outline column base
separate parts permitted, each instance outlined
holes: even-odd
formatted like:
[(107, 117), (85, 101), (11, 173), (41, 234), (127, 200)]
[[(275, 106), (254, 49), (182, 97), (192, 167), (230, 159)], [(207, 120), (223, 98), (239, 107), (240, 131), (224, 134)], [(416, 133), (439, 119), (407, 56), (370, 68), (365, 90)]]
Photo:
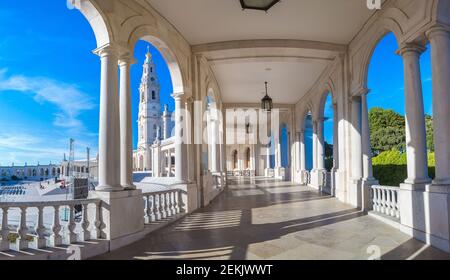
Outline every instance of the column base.
[(360, 178), (351, 178), (349, 181), (349, 185), (347, 195), (347, 200), (349, 204), (357, 208), (361, 208), (363, 204), (362, 201), (362, 179)]
[(450, 253), (450, 185), (436, 185), (432, 184), (424, 185), (419, 185), (401, 184), (400, 189), (399, 200), (402, 231), (428, 244), (436, 247)]
[(282, 167), (279, 167), (274, 169), (274, 175), (276, 179), (284, 181), (287, 177), (286, 176), (286, 169)]
[(138, 188), (133, 184), (124, 184), (126, 185), (122, 185), (123, 190), (135, 190)]
[(122, 186), (114, 186), (104, 185), (100, 185), (95, 188), (95, 191), (102, 192), (119, 192), (124, 190)]
[(362, 182), (362, 188), (361, 192), (362, 197), (361, 202), (361, 208), (362, 210), (367, 212), (372, 210), (373, 209), (372, 186), (379, 185), (379, 181), (378, 181), (374, 178), (363, 178), (361, 182)]
[(274, 177), (274, 170), (269, 168), (266, 168), (265, 171), (265, 177), (271, 178)]
[(335, 187), (334, 185), (335, 191), (335, 197), (342, 202), (346, 203), (348, 202), (347, 197), (346, 178), (346, 172), (347, 171), (338, 169), (335, 174), (334, 179), (336, 180), (334, 181)]
[(320, 191), (323, 191), (325, 187), (325, 180), (324, 176), (326, 176), (326, 172), (328, 172), (324, 169), (312, 169), (310, 175), (311, 173), (311, 181), (310, 186)]
[[(102, 232), (102, 238), (110, 240), (120, 239), (132, 234), (142, 231), (144, 228), (144, 204), (141, 190), (124, 190), (120, 191), (109, 192), (103, 191), (96, 191), (91, 195), (102, 200), (101, 215), (103, 219), (104, 228)], [(90, 214), (95, 215), (95, 212)]]

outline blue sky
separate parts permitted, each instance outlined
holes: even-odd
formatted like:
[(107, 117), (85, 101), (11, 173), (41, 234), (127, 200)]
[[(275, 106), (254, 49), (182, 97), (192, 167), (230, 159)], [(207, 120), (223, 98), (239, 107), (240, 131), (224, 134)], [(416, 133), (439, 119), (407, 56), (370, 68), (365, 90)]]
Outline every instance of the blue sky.
[[(87, 21), (78, 11), (68, 9), (65, 1), (43, 0), (36, 1), (0, 1), (0, 165), (8, 165), (13, 162), (17, 165), (56, 162), (60, 161), (64, 153), (68, 153), (69, 138), (75, 138), (76, 158), (84, 158), (85, 147), (91, 147), (93, 155), (97, 153), (98, 139), (99, 93), (100, 66), (98, 57), (91, 52), (96, 46), (95, 37)], [(380, 43), (375, 52), (370, 68), (369, 87), (372, 91), (369, 96), (369, 107), (378, 106), (404, 113), (403, 88), (403, 68), (401, 58), (395, 55), (396, 45), (395, 38), (389, 34)], [(160, 80), (162, 103), (169, 103), (169, 109), (173, 111), (172, 89), (169, 72), (163, 58), (155, 48), (151, 47)], [(139, 99), (138, 90), (147, 43), (139, 42), (135, 49), (135, 58), (139, 62), (132, 67), (133, 119), (137, 120), (137, 112)], [(431, 114), (431, 83), (430, 54), (428, 50), (421, 58), (426, 113)], [(325, 125), (325, 135), (328, 142), (332, 143), (332, 118)], [(326, 106), (326, 115), (332, 116), (330, 99)], [(134, 143), (137, 139), (137, 125), (134, 121)]]
[[(403, 115), (405, 111), (404, 102), (404, 79), (402, 58), (396, 54), (398, 47), (395, 37), (393, 33), (389, 33), (379, 42), (373, 54), (369, 68), (368, 85), (370, 92), (367, 99), (369, 109), (375, 107), (381, 107), (387, 109), (391, 109)], [(431, 55), (428, 45), (426, 50), (422, 55), (420, 60), (423, 92), (424, 100), (424, 109), (426, 114), (432, 115), (432, 104)], [(325, 132), (325, 138), (328, 143), (333, 143), (333, 115), (331, 95), (329, 95), (325, 105), (325, 115), (328, 119), (324, 126)]]
[[(92, 154), (97, 154), (98, 140), (99, 91), (100, 68), (99, 58), (91, 52), (96, 48), (95, 37), (87, 21), (77, 10), (68, 10), (65, 1), (44, 0), (40, 1), (0, 1), (0, 128), (0, 165), (8, 165), (13, 162), (17, 165), (56, 162), (60, 161), (64, 153), (68, 153), (68, 144), (71, 137), (75, 139), (76, 158), (85, 158), (85, 147), (92, 147)], [(170, 77), (167, 67), (158, 51), (152, 47), (152, 52), (162, 87), (161, 99), (173, 109), (173, 102), (169, 95), (172, 91)], [(133, 117), (137, 120), (138, 89), (147, 43), (138, 42), (135, 55), (138, 62), (132, 68), (133, 108)], [(134, 132), (138, 126), (134, 121)], [(137, 133), (133, 136), (137, 139)]]

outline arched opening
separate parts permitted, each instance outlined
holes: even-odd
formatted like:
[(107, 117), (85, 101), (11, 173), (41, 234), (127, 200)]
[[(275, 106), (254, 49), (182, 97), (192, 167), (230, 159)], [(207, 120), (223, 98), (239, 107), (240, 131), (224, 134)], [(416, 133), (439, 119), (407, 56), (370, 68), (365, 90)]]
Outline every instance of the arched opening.
[[(153, 150), (152, 146), (156, 140), (164, 140), (174, 136), (175, 120), (174, 122), (175, 110), (175, 103), (171, 93), (175, 92), (174, 82), (180, 83), (181, 75), (174, 76), (171, 74), (180, 72), (179, 70), (175, 71), (173, 69), (178, 68), (178, 64), (171, 64), (172, 60), (172, 53), (164, 43), (155, 37), (142, 35), (135, 42), (131, 44), (134, 48), (134, 56), (138, 61), (137, 66), (131, 68), (131, 84), (133, 103), (140, 106), (132, 106), (132, 117), (138, 121), (133, 123), (133, 148), (136, 154), (138, 149), (142, 154), (138, 159), (138, 163), (132, 163), (142, 170), (147, 169), (153, 171)], [(169, 145), (170, 143), (162, 141), (158, 141), (162, 149), (164, 145)], [(161, 152), (160, 157), (161, 162), (165, 162), (163, 152)], [(158, 172), (152, 172), (153, 177), (159, 177)]]
[[(395, 54), (399, 47), (393, 33), (387, 33), (378, 43), (372, 55), (368, 73), (368, 87), (370, 92), (367, 96), (368, 117), (370, 128), (370, 150), (372, 154), (373, 177), (378, 180), (381, 185), (398, 186), (408, 180), (408, 165), (416, 165), (415, 160), (411, 157), (408, 164), (407, 139), (408, 126), (405, 120), (407, 114), (404, 69), (404, 62), (401, 55)], [(431, 95), (431, 72), (429, 62), (429, 50), (421, 54), (421, 75), (423, 91), (423, 99), (407, 106), (423, 107), (426, 127), (424, 138), (428, 151), (423, 155), (429, 166), (426, 176), (434, 177), (434, 154)], [(421, 158), (421, 152), (415, 151), (408, 154)], [(420, 122), (412, 129), (417, 130), (420, 126)]]
[(238, 170), (238, 151), (236, 150), (235, 149), (232, 153), (232, 169), (235, 170), (233, 171)]

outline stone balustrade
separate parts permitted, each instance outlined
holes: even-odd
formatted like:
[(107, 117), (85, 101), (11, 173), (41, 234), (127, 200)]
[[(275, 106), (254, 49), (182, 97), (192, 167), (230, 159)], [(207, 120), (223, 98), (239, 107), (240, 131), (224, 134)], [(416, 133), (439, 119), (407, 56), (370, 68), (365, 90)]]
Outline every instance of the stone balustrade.
[(97, 199), (84, 199), (80, 200), (58, 201), (32, 202), (10, 202), (0, 203), (0, 209), (2, 210), (1, 229), (0, 252), (12, 250), (17, 251), (21, 251), (27, 249), (39, 249), (49, 247), (53, 247), (102, 238), (102, 230), (104, 226), (101, 213), (101, 200)]
[(397, 187), (381, 186), (375, 185), (377, 186), (372, 186), (372, 191), (373, 211), (399, 219), (400, 219), (399, 191), (401, 190)]
[(144, 202), (145, 204), (144, 211), (145, 211), (144, 215), (145, 223), (150, 224), (154, 222), (169, 220), (179, 214), (182, 214), (186, 212), (185, 205), (183, 202), (182, 194), (182, 190), (175, 189), (173, 190), (162, 191), (154, 192), (149, 192), (143, 193)]

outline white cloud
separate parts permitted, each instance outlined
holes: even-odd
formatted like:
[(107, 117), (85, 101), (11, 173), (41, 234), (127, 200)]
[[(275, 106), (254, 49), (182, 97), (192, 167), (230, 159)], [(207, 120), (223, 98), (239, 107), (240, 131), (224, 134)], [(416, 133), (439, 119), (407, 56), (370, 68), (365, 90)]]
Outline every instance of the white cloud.
[[(36, 164), (39, 162), (42, 164), (46, 164), (50, 162), (57, 163), (62, 160), (64, 153), (68, 156), (69, 150), (69, 139), (54, 137), (54, 134), (44, 134), (37, 136), (37, 135), (22, 133), (4, 133), (0, 135), (0, 165), (9, 165), (14, 162), (17, 165), (22, 165), (26, 163), (31, 164)], [(97, 152), (96, 149), (96, 143), (97, 139), (95, 137), (91, 139), (85, 138), (76, 140), (75, 145), (75, 155), (76, 159), (84, 159), (85, 157), (86, 147), (94, 147), (91, 151), (91, 156), (95, 156)]]
[(83, 123), (77, 117), (84, 111), (90, 110), (96, 107), (89, 95), (79, 89), (74, 85), (59, 82), (48, 78), (38, 77), (28, 77), (20, 75), (6, 76), (7, 70), (5, 69), (0, 69), (0, 91), (15, 91), (32, 95), (35, 101), (39, 103), (50, 103), (59, 108), (60, 112), (56, 114), (53, 124), (56, 126), (65, 128), (83, 130)]

